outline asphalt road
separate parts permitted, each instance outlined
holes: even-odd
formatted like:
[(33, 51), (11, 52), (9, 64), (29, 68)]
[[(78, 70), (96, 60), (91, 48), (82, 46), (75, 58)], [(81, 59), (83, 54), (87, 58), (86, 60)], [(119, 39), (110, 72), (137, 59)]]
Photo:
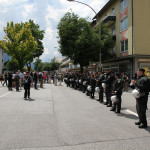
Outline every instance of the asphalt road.
[[(20, 92), (16, 92), (15, 89), (11, 92), (8, 91), (6, 87), (0, 87), (0, 150), (150, 150), (150, 118), (148, 121), (149, 127), (146, 129), (140, 129), (133, 124), (137, 119), (135, 108), (135, 101), (131, 94), (132, 93), (124, 93), (123, 98), (122, 109), (121, 114), (118, 115), (113, 112), (110, 112), (108, 108), (95, 100), (92, 100), (84, 94), (76, 90), (71, 89), (66, 87), (65, 85), (61, 86), (55, 86), (52, 84), (45, 84), (43, 89), (35, 90), (32, 87), (31, 92), (31, 99), (26, 101), (23, 98), (23, 90)], [(150, 113), (148, 109), (147, 114), (149, 119), (150, 117)]]

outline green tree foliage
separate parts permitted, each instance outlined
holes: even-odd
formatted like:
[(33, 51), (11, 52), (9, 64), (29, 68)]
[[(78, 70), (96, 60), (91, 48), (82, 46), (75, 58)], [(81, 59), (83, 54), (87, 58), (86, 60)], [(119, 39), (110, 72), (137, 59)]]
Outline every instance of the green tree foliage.
[(34, 69), (38, 71), (39, 64), (43, 63), (42, 62), (42, 60), (38, 58), (36, 58), (33, 64), (34, 64)]
[(41, 59), (37, 58), (34, 63), (34, 69), (41, 72), (42, 71), (50, 71), (48, 72), (53, 71), (54, 71), (59, 69), (60, 63), (59, 63), (56, 61), (52, 60), (52, 61), (48, 63), (48, 62), (43, 63)]
[(51, 69), (51, 71), (54, 71), (59, 69), (60, 65), (60, 63), (56, 61), (52, 60), (50, 63)]
[(58, 30), (59, 40), (58, 40), (60, 48), (60, 53), (64, 56), (66, 56), (72, 60), (74, 64), (80, 64), (81, 70), (82, 72), (82, 67), (85, 66), (89, 65), (90, 62), (97, 62), (99, 59), (100, 49), (102, 52), (103, 60), (107, 59), (109, 55), (109, 50), (113, 45), (112, 37), (109, 33), (107, 29), (103, 24), (102, 27), (102, 34), (101, 39), (98, 33), (98, 28), (92, 28), (90, 24), (86, 19), (82, 18), (81, 18), (73, 13), (68, 12), (63, 16), (58, 25)]
[(5, 68), (7, 68), (7, 70), (16, 72), (17, 71), (19, 67), (17, 61), (13, 59), (9, 60), (5, 65)]
[(24, 25), (18, 23), (14, 24), (12, 21), (11, 23), (7, 23), (7, 27), (4, 28), (4, 33), (5, 31), (6, 36), (4, 37), (5, 41), (0, 41), (0, 45), (9, 56), (11, 56), (11, 59), (16, 61), (16, 62), (19, 67), (18, 69), (23, 70), (24, 65), (27, 64), (29, 63), (27, 62), (32, 62), (34, 58), (34, 55), (37, 49), (38, 44), (37, 43), (32, 35), (31, 29), (30, 28), (30, 24), (26, 22), (26, 23), (22, 24)]
[(44, 51), (44, 47), (42, 41), (44, 37), (44, 32), (45, 34), (44, 30), (40, 30), (40, 28), (38, 24), (35, 24), (33, 20), (29, 20), (30, 27), (32, 34), (32, 35), (37, 43), (38, 44), (37, 49), (34, 54), (34, 58), (39, 57), (41, 56)]

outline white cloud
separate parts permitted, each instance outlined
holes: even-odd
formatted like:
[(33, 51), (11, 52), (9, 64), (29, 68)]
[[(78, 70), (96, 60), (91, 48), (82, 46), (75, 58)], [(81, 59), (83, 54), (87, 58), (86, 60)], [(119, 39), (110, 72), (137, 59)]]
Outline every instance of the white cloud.
[(35, 13), (36, 9), (35, 9), (33, 4), (27, 4), (23, 6), (25, 7), (24, 8), (25, 10), (22, 14), (24, 18), (25, 18), (32, 15), (34, 11)]
[[(93, 11), (89, 8), (86, 6), (73, 2), (69, 2), (66, 0), (0, 0), (0, 12), (1, 16), (0, 21), (0, 32), (2, 31), (4, 26), (6, 26), (7, 22), (13, 21), (14, 23), (27, 21), (31, 19), (36, 23), (40, 25), (40, 30), (45, 30), (45, 34), (43, 42), (44, 48), (44, 52), (41, 58), (43, 61), (47, 61), (55, 56), (60, 56), (60, 53), (53, 47), (59, 47), (57, 41), (57, 25), (59, 21), (64, 15), (66, 12), (70, 10), (70, 9), (77, 14), (82, 17), (88, 17), (93, 18), (95, 15)], [(108, 0), (78, 0), (80, 1), (88, 4), (95, 9), (96, 12), (100, 12), (99, 11), (104, 5)], [(4, 37), (4, 33), (3, 31), (0, 35), (1, 40), (3, 35)]]
[(0, 0), (0, 5), (3, 6), (7, 6), (5, 5), (10, 6), (15, 5), (21, 3), (28, 2), (30, 0)]
[(60, 55), (61, 54), (57, 51), (54, 51), (54, 56), (56, 56), (56, 57)]

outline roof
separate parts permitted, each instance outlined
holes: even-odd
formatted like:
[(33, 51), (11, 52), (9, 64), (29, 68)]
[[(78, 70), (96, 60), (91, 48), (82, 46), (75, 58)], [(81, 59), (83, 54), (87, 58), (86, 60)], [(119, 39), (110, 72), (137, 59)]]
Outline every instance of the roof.
[[(97, 14), (98, 16), (104, 12), (106, 8), (110, 6), (114, 1), (117, 1), (115, 0), (109, 0), (106, 4)], [(96, 14), (93, 19), (93, 20), (97, 18)]]

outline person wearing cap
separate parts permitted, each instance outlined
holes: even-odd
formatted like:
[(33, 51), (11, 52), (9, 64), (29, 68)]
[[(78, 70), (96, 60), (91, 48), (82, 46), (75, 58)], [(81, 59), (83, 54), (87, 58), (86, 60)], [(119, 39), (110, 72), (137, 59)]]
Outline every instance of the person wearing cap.
[(114, 75), (113, 77), (112, 73), (110, 69), (107, 69), (106, 72), (106, 77), (104, 81), (103, 79), (103, 83), (107, 84), (106, 85), (105, 93), (106, 95), (106, 103), (105, 101), (104, 105), (107, 105), (107, 107), (112, 107), (111, 95), (112, 91), (113, 84), (114, 80)]
[(102, 103), (103, 103), (103, 93), (104, 91), (102, 86), (102, 82), (104, 79), (104, 75), (100, 70), (98, 73), (97, 82), (99, 89), (100, 87), (99, 98), (99, 102)]
[(145, 69), (141, 68), (140, 67), (137, 71), (137, 78), (136, 82), (135, 80), (132, 80), (131, 82), (135, 89), (140, 90), (138, 91), (142, 94), (141, 95), (139, 98), (136, 98), (136, 108), (139, 119), (139, 121), (134, 123), (136, 124), (134, 125), (138, 125), (140, 129), (141, 128), (146, 128), (147, 126), (146, 112), (148, 99), (149, 91), (149, 80), (147, 76), (145, 76), (144, 71), (145, 73)]
[(24, 97), (25, 101), (27, 99), (27, 95), (29, 99), (30, 97), (30, 88), (32, 80), (31, 76), (29, 75), (29, 71), (26, 71), (26, 75), (25, 75), (23, 80), (24, 82), (24, 90), (25, 88)]
[(115, 75), (115, 80), (116, 78), (114, 85), (113, 93), (117, 96), (117, 101), (112, 104), (112, 109), (111, 107), (110, 111), (115, 111), (116, 113), (120, 113), (121, 107), (121, 105), (122, 99), (121, 99), (123, 87), (123, 80), (121, 80), (120, 75), (121, 74), (117, 73)]

